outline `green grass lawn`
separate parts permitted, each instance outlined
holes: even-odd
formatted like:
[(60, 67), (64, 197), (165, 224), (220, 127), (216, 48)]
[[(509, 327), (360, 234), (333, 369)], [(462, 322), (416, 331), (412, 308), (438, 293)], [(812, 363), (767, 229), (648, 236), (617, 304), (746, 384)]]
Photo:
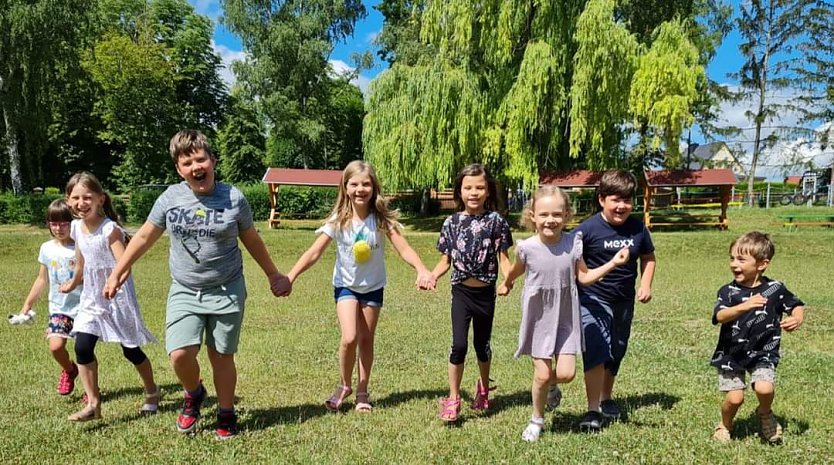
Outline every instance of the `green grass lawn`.
[[(519, 438), (530, 416), (531, 360), (514, 360), (519, 319), (519, 288), (498, 302), (493, 342), (495, 391), (493, 409), (480, 417), (464, 406), (461, 424), (450, 427), (437, 420), (438, 399), (447, 392), (446, 367), (450, 336), (448, 276), (433, 293), (414, 290), (414, 272), (392, 252), (389, 256), (385, 307), (377, 332), (376, 361), (370, 392), (376, 409), (371, 414), (328, 414), (322, 403), (338, 382), (337, 358), (338, 330), (330, 284), (334, 248), (297, 282), (291, 298), (275, 299), (251, 257), (244, 255), (249, 296), (239, 356), (238, 402), (243, 435), (220, 444), (213, 437), (215, 402), (210, 396), (200, 432), (194, 438), (177, 434), (174, 424), (182, 396), (161, 342), (146, 348), (164, 394), (160, 414), (146, 419), (135, 414), (142, 400), (138, 376), (115, 344), (99, 344), (100, 382), (104, 394), (103, 421), (71, 425), (64, 418), (79, 407), (80, 383), (71, 397), (63, 398), (54, 393), (58, 372), (43, 339), (46, 308), (39, 306), (36, 326), (0, 326), (0, 391), (3, 395), (1, 463), (361, 463), (779, 463), (790, 464), (834, 462), (834, 330), (832, 274), (834, 230), (805, 227), (796, 232), (784, 232), (776, 215), (786, 210), (733, 209), (730, 213), (730, 231), (655, 232), (658, 263), (653, 302), (636, 308), (632, 340), (615, 392), (629, 418), (594, 435), (579, 434), (574, 426), (584, 412), (584, 389), (581, 376), (565, 387), (562, 407), (546, 417), (547, 427), (538, 443), (526, 444)], [(734, 236), (753, 227), (771, 232), (778, 251), (767, 275), (782, 280), (807, 303), (807, 319), (800, 331), (784, 335), (774, 411), (786, 430), (783, 446), (763, 446), (756, 436), (755, 397), (751, 393), (740, 410), (732, 444), (716, 444), (709, 439), (721, 412), (715, 374), (708, 364), (719, 330), (709, 322), (717, 289), (730, 279), (727, 248)], [(49, 237), (45, 229), (21, 226), (0, 227), (0, 291), (3, 315), (17, 312), (37, 272), (37, 246)], [(166, 237), (133, 268), (145, 320), (157, 338), (163, 339), (165, 298), (169, 286)], [(260, 230), (279, 268), (285, 272), (313, 240), (313, 221), (284, 230)], [(412, 220), (406, 237), (431, 268), (435, 264), (437, 232)], [(464, 379), (466, 400), (470, 401), (476, 372), (471, 349)], [(201, 355), (206, 385), (213, 392), (207, 360)]]

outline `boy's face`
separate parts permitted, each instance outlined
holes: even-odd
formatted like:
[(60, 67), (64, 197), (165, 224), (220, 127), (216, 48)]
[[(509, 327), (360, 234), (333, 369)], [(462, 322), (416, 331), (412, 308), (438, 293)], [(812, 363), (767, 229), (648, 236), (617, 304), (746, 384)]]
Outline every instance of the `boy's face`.
[(761, 274), (765, 271), (769, 264), (769, 259), (758, 260), (751, 255), (740, 252), (737, 247), (733, 247), (730, 254), (730, 269), (734, 276), (734, 282), (750, 287), (756, 285)]
[(185, 155), (180, 155), (177, 161), (176, 168), (178, 173), (188, 184), (192, 191), (198, 194), (208, 194), (212, 192), (215, 186), (215, 177), (214, 170), (216, 163), (216, 159), (208, 155), (204, 150), (200, 149)]
[(633, 209), (632, 199), (629, 197), (621, 197), (618, 195), (610, 195), (598, 198), (604, 218), (608, 223), (617, 226), (621, 225), (627, 220)]

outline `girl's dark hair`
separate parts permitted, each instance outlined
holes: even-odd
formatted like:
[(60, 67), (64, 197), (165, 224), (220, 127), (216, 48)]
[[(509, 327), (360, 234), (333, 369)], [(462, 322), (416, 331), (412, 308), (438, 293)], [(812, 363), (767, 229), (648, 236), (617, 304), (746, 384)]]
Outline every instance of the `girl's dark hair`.
[(483, 176), (486, 181), (488, 193), (484, 206), (486, 210), (494, 211), (497, 207), (497, 189), (495, 181), (490, 175), (487, 170), (482, 164), (475, 163), (466, 166), (459, 172), (456, 178), (454, 188), (453, 197), (458, 211), (465, 211), (465, 204), (461, 195), (461, 190), (464, 177), (469, 176)]
[[(47, 223), (52, 222), (70, 222), (74, 219), (70, 208), (65, 199), (61, 198), (53, 201), (48, 206), (46, 214), (46, 219)], [(50, 226), (49, 231), (54, 238), (54, 235)]]

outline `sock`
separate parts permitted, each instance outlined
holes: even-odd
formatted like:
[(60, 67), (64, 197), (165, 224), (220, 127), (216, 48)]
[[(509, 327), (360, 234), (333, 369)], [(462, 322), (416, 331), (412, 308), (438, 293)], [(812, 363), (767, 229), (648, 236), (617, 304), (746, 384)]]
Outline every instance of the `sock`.
[(235, 413), (235, 411), (234, 407), (230, 408), (218, 408), (218, 415), (233, 414)]
[(195, 398), (200, 396), (205, 392), (203, 384), (201, 382), (198, 387), (198, 388), (193, 391), (186, 391), (190, 397)]
[(542, 417), (538, 417), (532, 414), (531, 419), (531, 423), (532, 423), (539, 427), (540, 429), (543, 428), (544, 422), (544, 418)]

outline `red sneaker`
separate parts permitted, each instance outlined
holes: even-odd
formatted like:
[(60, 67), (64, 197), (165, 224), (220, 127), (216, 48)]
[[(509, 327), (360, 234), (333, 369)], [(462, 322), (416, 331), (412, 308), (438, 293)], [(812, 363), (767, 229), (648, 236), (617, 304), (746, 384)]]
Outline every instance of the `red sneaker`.
[(186, 392), (184, 396), (183, 407), (177, 419), (177, 428), (180, 433), (188, 434), (194, 431), (201, 416), (200, 411), (201, 406), (206, 396), (206, 389), (201, 385), (201, 394), (193, 397)]
[(229, 439), (238, 434), (238, 428), (237, 417), (234, 412), (226, 412), (217, 414), (217, 424), (215, 434), (216, 439), (221, 440)]
[(63, 396), (71, 394), (74, 389), (75, 380), (78, 375), (78, 369), (77, 365), (73, 364), (73, 372), (68, 372), (62, 369), (56, 389), (58, 394)]

